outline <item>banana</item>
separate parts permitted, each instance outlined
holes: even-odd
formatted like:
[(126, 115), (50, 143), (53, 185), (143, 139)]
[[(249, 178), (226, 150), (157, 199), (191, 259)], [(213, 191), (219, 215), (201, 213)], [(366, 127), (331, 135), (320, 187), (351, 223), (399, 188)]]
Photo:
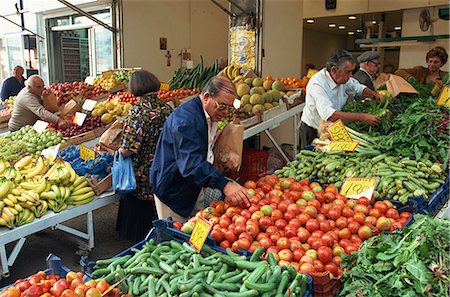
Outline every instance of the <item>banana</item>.
[(18, 212), (22, 212), (24, 208), (19, 204), (18, 203), (14, 205), (14, 207)]
[(6, 204), (2, 201), (0, 201), (0, 213), (1, 211), (5, 205)]
[(42, 157), (39, 157), (39, 159), (36, 165), (33, 170), (26, 174), (25, 177), (27, 179), (31, 178), (37, 175), (41, 175), (43, 173), (44, 167), (44, 160), (43, 162)]
[(33, 203), (29, 204), (26, 202), (19, 202), (19, 203), (23, 208), (30, 209), (30, 210), (33, 209), (34, 205), (31, 204)]
[(79, 190), (83, 188), (88, 186), (88, 183), (86, 179), (85, 181), (80, 184), (76, 187), (73, 188), (73, 190), (74, 192)]
[(69, 196), (70, 198), (72, 191), (68, 188), (70, 187), (65, 187), (65, 191), (66, 191), (64, 196), (64, 200), (66, 200)]
[(8, 207), (3, 208), (10, 211), (14, 216), (18, 214), (18, 212), (15, 208), (14, 210), (14, 207), (6, 206)]
[(70, 182), (71, 175), (70, 170), (66, 167), (68, 166), (64, 166), (62, 169), (62, 174), (60, 180), (62, 183), (66, 185), (67, 184)]
[(2, 211), (2, 215), (1, 217), (5, 219), (7, 221), (13, 220), (15, 216), (8, 207), (4, 207)]
[(227, 77), (232, 80), (233, 79), (233, 75), (234, 65), (229, 65), (229, 67), (227, 69)]
[(15, 204), (18, 203), (18, 199), (12, 194), (8, 194), (7, 196), (7, 200), (8, 199)]
[(8, 180), (4, 177), (0, 177), (0, 200), (3, 196), (4, 198), (14, 186), (12, 182)]
[(47, 187), (47, 183), (41, 179), (41, 180), (34, 182), (27, 182), (29, 181), (22, 182), (19, 184), (23, 189), (27, 190), (31, 190), (38, 193), (42, 192)]
[(61, 197), (61, 195), (59, 187), (55, 185), (52, 185), (51, 188), (51, 190), (55, 193), (56, 197)]
[(19, 170), (20, 170), (24, 168), (32, 162), (33, 158), (33, 156), (32, 155), (28, 155), (24, 157), (17, 162), (15, 163), (14, 167)]
[(48, 170), (44, 176), (44, 178), (48, 178), (53, 175), (60, 163), (60, 161), (59, 160), (55, 160), (55, 161), (52, 167)]
[(13, 207), (14, 207), (15, 204), (10, 200), (9, 199), (5, 197), (4, 199), (3, 197), (3, 202), (4, 202), (6, 206)]
[(87, 199), (87, 198), (95, 196), (95, 192), (91, 190), (91, 191), (88, 192), (80, 195), (73, 195), (68, 198), (67, 201), (67, 202), (71, 201), (69, 202), (81, 201)]
[(7, 226), (7, 222), (4, 218), (0, 217), (0, 226)]
[(236, 67), (235, 67), (232, 72), (233, 81), (237, 76), (241, 75), (240, 74), (240, 68)]
[(75, 196), (87, 193), (87, 192), (92, 191), (92, 188), (89, 186), (85, 186), (85, 187), (77, 189), (77, 190), (72, 191), (71, 195), (74, 196)]
[(21, 192), (17, 187), (13, 189), (12, 188), (11, 193), (16, 196), (17, 196), (21, 194)]
[(54, 200), (56, 199), (56, 195), (55, 192), (51, 191), (46, 191), (41, 193), (40, 194), (40, 199), (50, 200)]
[(84, 176), (78, 176), (72, 184), (72, 185), (74, 188), (74, 189), (78, 187), (79, 185), (85, 181), (86, 181), (86, 177)]
[(4, 174), (3, 173), (5, 170), (7, 166), (5, 162), (2, 160), (0, 160), (0, 174)]
[(65, 200), (66, 192), (66, 187), (62, 186), (59, 186), (60, 196), (61, 200), (63, 201)]
[(25, 202), (32, 205), (35, 205), (37, 202), (34, 195), (30, 194), (33, 192), (25, 191), (20, 195), (26, 199), (26, 201)]
[(91, 196), (83, 200), (81, 200), (67, 201), (68, 204), (73, 205), (81, 205), (86, 204), (94, 200), (95, 197), (93, 196)]

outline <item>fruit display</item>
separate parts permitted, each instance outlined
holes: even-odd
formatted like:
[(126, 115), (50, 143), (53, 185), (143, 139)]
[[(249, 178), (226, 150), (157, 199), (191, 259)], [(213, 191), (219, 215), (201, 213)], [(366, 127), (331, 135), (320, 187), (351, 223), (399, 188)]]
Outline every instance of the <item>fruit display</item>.
[(118, 87), (122, 85), (122, 81), (118, 79), (117, 75), (112, 71), (107, 71), (103, 73), (102, 74), (102, 75), (95, 77), (95, 78), (92, 84), (95, 86), (99, 86), (108, 91), (114, 88)]
[[(293, 89), (304, 88), (306, 85), (309, 79), (306, 75), (305, 77), (302, 78), (298, 77), (291, 77), (279, 78), (275, 78), (275, 80), (281, 81), (284, 85), (286, 89)], [(274, 80), (270, 76), (265, 79)]]
[(40, 154), (43, 149), (59, 144), (65, 144), (66, 140), (63, 137), (62, 133), (54, 131), (48, 128), (39, 133), (34, 130), (32, 126), (26, 125), (19, 130), (11, 133), (0, 135), (0, 145), (3, 148), (0, 153), (0, 158), (11, 161), (15, 161), (21, 158), (25, 153), (33, 153)]
[(12, 108), (14, 105), (15, 100), (16, 96), (10, 96), (9, 98), (4, 101), (4, 105), (7, 107)]
[(90, 99), (95, 98), (108, 93), (106, 90), (99, 86), (95, 86), (88, 84), (84, 82), (74, 82), (70, 83), (66, 82), (64, 83), (54, 83), (49, 86), (49, 89), (57, 96), (58, 100), (58, 105), (60, 106), (68, 102), (72, 99), (79, 97), (86, 99)]
[(104, 124), (108, 124), (112, 122), (116, 117), (123, 116), (127, 115), (129, 110), (132, 106), (132, 103), (125, 103), (120, 101), (118, 97), (114, 97), (110, 100), (107, 100), (97, 103), (91, 113), (91, 117), (98, 119)]
[(298, 182), (291, 178), (279, 178), (275, 175), (267, 175), (257, 182), (249, 181), (244, 184), (250, 195), (250, 207), (232, 206), (222, 201), (211, 203), (210, 207), (200, 210), (197, 214), (182, 225), (178, 223), (173, 225), (185, 232), (191, 231), (195, 221), (200, 216), (210, 221), (214, 225), (209, 235), (223, 248), (229, 248), (233, 251), (246, 250), (253, 252), (260, 247), (264, 248), (266, 256), (272, 252), (280, 266), (294, 266), (296, 270), (308, 274), (328, 271), (335, 277), (339, 277), (343, 272), (340, 266), (341, 255), (357, 251), (363, 241), (383, 231), (391, 231), (400, 228), (407, 223), (412, 214), (408, 212), (399, 213), (390, 201), (378, 201), (372, 206), (367, 198), (361, 198), (357, 200), (349, 199), (339, 193), (335, 186), (322, 186), (318, 183), (302, 180)]
[(167, 102), (173, 100), (182, 99), (186, 97), (194, 95), (201, 92), (200, 91), (199, 89), (191, 89), (181, 88), (181, 89), (165, 91), (166, 90), (158, 90), (157, 93), (157, 97), (161, 100)]
[(132, 74), (136, 69), (134, 68), (130, 69), (121, 69), (117, 70), (115, 74), (116, 74), (117, 79), (124, 83), (128, 83), (130, 79)]
[(208, 80), (214, 76), (218, 74), (218, 63), (217, 59), (212, 66), (208, 67), (204, 67), (203, 60), (202, 56), (200, 56), (200, 63), (196, 67), (191, 70), (185, 68), (181, 68), (177, 69), (175, 73), (169, 81), (171, 90), (176, 90), (182, 88), (191, 89), (200, 88), (204, 86)]
[(57, 275), (47, 274), (43, 271), (40, 271), (26, 279), (19, 279), (12, 285), (0, 291), (0, 297), (17, 297), (21, 296), (26, 297), (50, 297), (54, 296), (65, 297), (76, 297), (80, 296), (93, 297), (98, 297), (102, 296), (111, 297), (129, 297), (126, 295), (121, 295), (120, 289), (114, 288), (107, 292), (105, 292), (111, 288), (108, 283), (102, 280), (87, 280), (83, 281), (85, 278), (84, 273), (71, 271), (67, 272), (63, 278)]
[[(52, 128), (57, 130), (65, 137), (71, 137), (102, 127), (106, 125), (100, 118), (93, 117), (91, 116), (87, 116), (81, 127), (77, 124), (73, 123), (66, 127), (67, 128), (61, 129), (60, 127), (56, 127), (56, 125), (52, 124), (48, 125)], [(106, 122), (110, 123), (113, 119), (105, 118), (105, 122)]]
[(70, 164), (60, 159), (56, 159), (51, 167), (49, 160), (42, 156), (28, 155), (21, 159), (12, 166), (6, 161), (0, 160), (0, 226), (5, 226), (9, 228), (26, 224), (31, 223), (34, 219), (43, 216), (49, 208), (55, 212), (59, 212), (67, 208), (68, 205), (78, 205), (90, 202), (94, 199), (94, 192), (88, 184), (85, 176), (78, 176)]
[(117, 98), (119, 102), (124, 103), (137, 104), (135, 103), (139, 102), (140, 98), (135, 96), (132, 94), (128, 92), (122, 92), (120, 91), (114, 94), (110, 94), (108, 97), (108, 100), (112, 101), (113, 100), (116, 98)]
[(197, 252), (191, 245), (173, 240), (162, 242), (156, 245), (152, 238), (139, 249), (133, 249), (133, 253), (124, 255), (120, 257), (96, 261), (92, 275), (94, 279), (100, 278), (112, 284), (120, 281), (118, 287), (123, 292), (127, 292), (133, 296), (279, 296), (304, 296), (307, 292), (307, 276), (296, 271), (291, 268), (278, 266), (274, 259), (260, 260), (261, 253), (255, 252), (250, 260), (229, 251), (229, 254), (223, 254), (203, 246), (201, 253)]

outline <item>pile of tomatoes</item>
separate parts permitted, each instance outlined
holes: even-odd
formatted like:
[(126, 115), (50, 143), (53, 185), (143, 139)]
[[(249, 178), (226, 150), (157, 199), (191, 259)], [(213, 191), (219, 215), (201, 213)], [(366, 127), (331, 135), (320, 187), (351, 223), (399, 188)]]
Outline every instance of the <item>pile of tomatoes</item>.
[(181, 89), (165, 91), (167, 90), (159, 90), (157, 91), (157, 95), (159, 99), (166, 102), (169, 101), (177, 99), (181, 99), (195, 94), (199, 93), (199, 89), (192, 89), (181, 88)]
[(247, 208), (232, 206), (222, 201), (211, 203), (210, 207), (200, 211), (183, 225), (177, 223), (173, 225), (183, 231), (191, 228), (197, 217), (201, 216), (209, 220), (213, 225), (210, 235), (223, 248), (230, 248), (234, 251), (245, 250), (252, 252), (260, 246), (264, 247), (267, 254), (272, 252), (280, 265), (291, 265), (299, 271), (308, 274), (328, 271), (335, 277), (340, 277), (343, 271), (340, 266), (342, 253), (350, 254), (358, 249), (363, 241), (385, 230), (390, 231), (403, 226), (412, 214), (408, 212), (399, 213), (389, 201), (378, 201), (371, 205), (370, 200), (364, 197), (357, 200), (349, 199), (338, 193), (338, 189), (332, 185), (322, 187), (319, 183), (302, 180), (298, 182), (291, 178), (279, 178), (275, 175), (269, 175), (262, 178), (257, 182), (249, 181), (244, 184), (251, 196), (251, 206)]
[(17, 280), (14, 285), (2, 290), (0, 294), (1, 297), (75, 297), (83, 296), (88, 297), (99, 297), (103, 296), (110, 297), (128, 297), (131, 295), (121, 295), (120, 289), (114, 288), (112, 289), (104, 295), (101, 295), (109, 289), (109, 284), (103, 280), (91, 280), (84, 282), (82, 280), (84, 276), (82, 272), (75, 272), (71, 271), (66, 274), (65, 278), (61, 278), (56, 275), (46, 275), (45, 272), (41, 271), (25, 280), (21, 279)]
[(120, 91), (115, 94), (111, 94), (108, 96), (108, 100), (113, 100), (114, 98), (118, 98), (119, 102), (126, 103), (137, 104), (135, 103), (139, 102), (140, 98), (135, 96), (132, 94), (128, 92), (120, 92)]

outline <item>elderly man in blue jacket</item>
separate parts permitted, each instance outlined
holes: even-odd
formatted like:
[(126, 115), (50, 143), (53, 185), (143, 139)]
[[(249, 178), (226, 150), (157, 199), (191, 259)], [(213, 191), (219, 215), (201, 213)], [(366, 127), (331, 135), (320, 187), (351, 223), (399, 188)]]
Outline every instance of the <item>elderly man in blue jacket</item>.
[(170, 216), (177, 221), (182, 221), (204, 207), (205, 188), (219, 189), (224, 195), (226, 201), (233, 205), (250, 206), (247, 189), (234, 182), (227, 179), (222, 172), (214, 167), (213, 141), (217, 130), (217, 122), (226, 116), (228, 109), (233, 103), (236, 97), (236, 90), (234, 84), (228, 79), (222, 76), (216, 76), (209, 80), (200, 95), (176, 109), (168, 118), (165, 123), (158, 142), (150, 172), (152, 188), (155, 195), (155, 203), (159, 219), (165, 219)]

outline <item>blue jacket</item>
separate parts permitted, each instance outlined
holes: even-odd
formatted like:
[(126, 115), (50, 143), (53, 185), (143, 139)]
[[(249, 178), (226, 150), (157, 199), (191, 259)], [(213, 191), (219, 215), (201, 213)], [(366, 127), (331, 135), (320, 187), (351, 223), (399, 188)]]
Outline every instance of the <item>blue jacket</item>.
[(25, 79), (23, 77), (23, 82), (20, 82), (16, 77), (12, 76), (5, 80), (2, 86), (1, 93), (1, 98), (3, 101), (7, 100), (11, 96), (15, 96), (25, 87), (24, 83)]
[(202, 187), (216, 188), (222, 191), (228, 181), (224, 176), (222, 172), (206, 161), (208, 136), (208, 128), (206, 119), (200, 98), (197, 97), (184, 104), (172, 112), (164, 124), (163, 129), (158, 141), (150, 173), (150, 180), (152, 185), (152, 189), (159, 199), (171, 208), (175, 212), (184, 217), (189, 217), (195, 205), (198, 196)]

